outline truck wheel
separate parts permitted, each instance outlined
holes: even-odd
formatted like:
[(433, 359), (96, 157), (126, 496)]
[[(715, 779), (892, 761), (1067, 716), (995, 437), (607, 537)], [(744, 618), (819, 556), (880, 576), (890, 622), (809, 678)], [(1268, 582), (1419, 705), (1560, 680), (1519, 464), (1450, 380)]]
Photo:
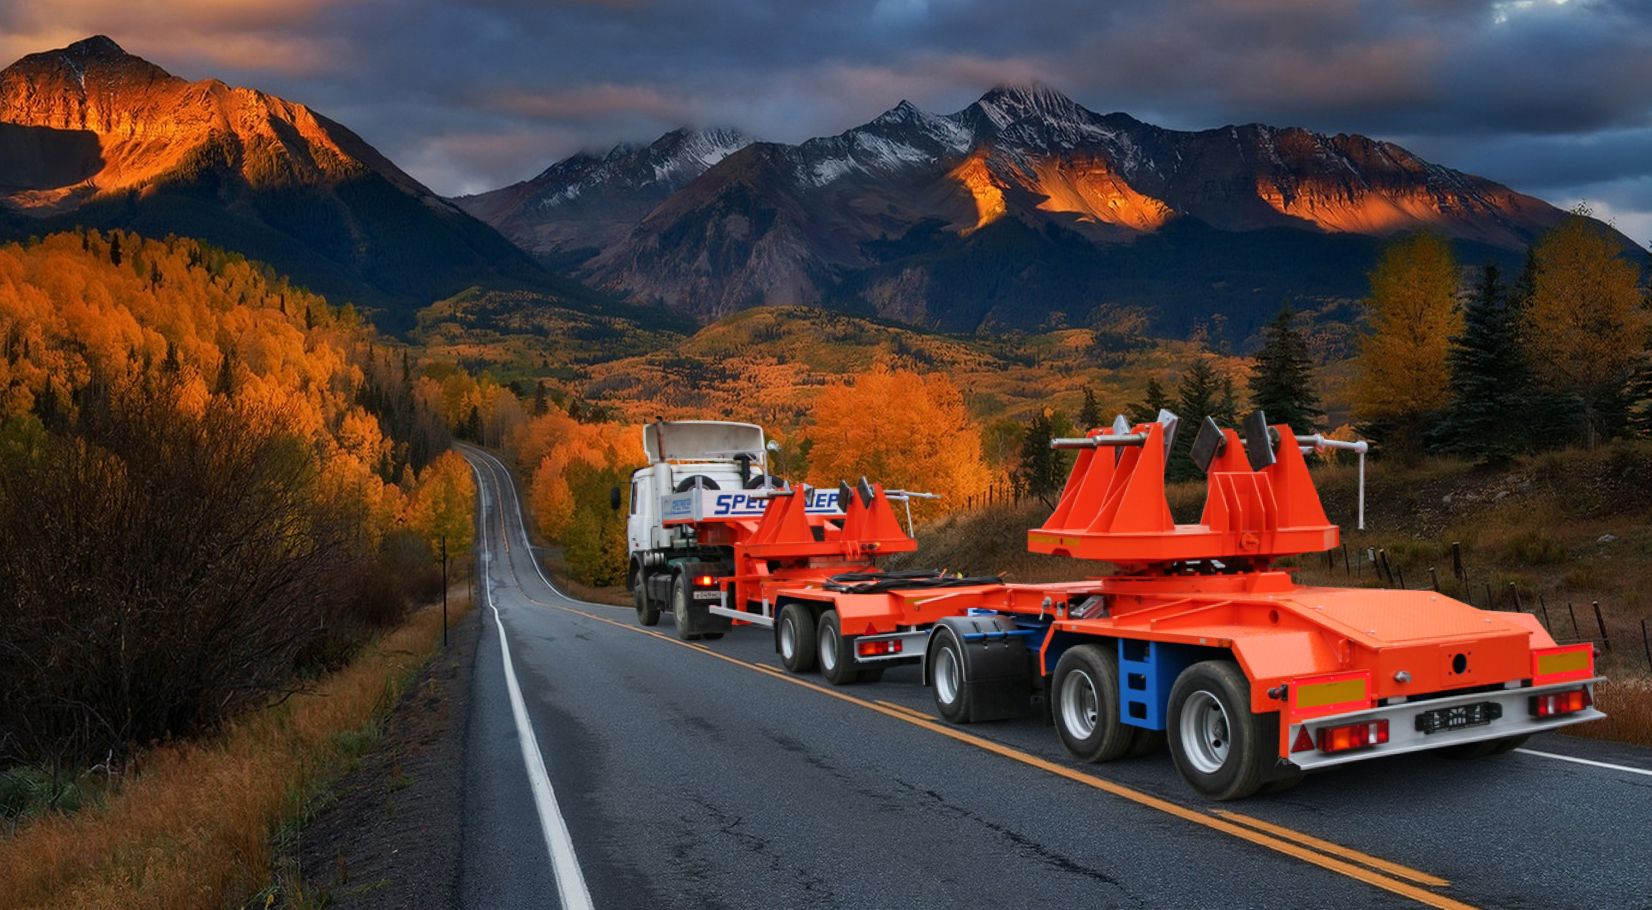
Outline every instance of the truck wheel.
[(823, 677), (834, 685), (848, 685), (859, 681), (860, 675), (854, 664), (852, 653), (845, 647), (837, 611), (828, 609), (821, 617), (817, 629), (818, 663)]
[(1054, 681), (1056, 727), (1069, 753), (1084, 761), (1101, 762), (1120, 758), (1130, 751), (1136, 739), (1136, 728), (1123, 724), (1120, 718), (1119, 694), (1120, 690), (1116, 649), (1103, 645), (1087, 644), (1068, 648), (1057, 663)]
[(635, 608), (639, 625), (646, 627), (651, 627), (658, 624), (660, 617), (660, 610), (650, 602), (647, 592), (645, 579), (639, 570), (633, 575)]
[(689, 623), (689, 597), (687, 580), (685, 576), (678, 574), (673, 579), (671, 590), (671, 598), (677, 636), (680, 640), (689, 641), (698, 639), (699, 635), (692, 635), (687, 631)]
[(1249, 683), (1235, 662), (1215, 660), (1193, 664), (1176, 679), (1169, 698), (1168, 738), (1172, 757), (1183, 777), (1197, 792), (1213, 800), (1231, 800), (1251, 795), (1263, 786), (1265, 773), (1274, 760), (1270, 752), (1275, 745), (1264, 735), (1261, 722), (1249, 709)]
[(930, 671), (936, 708), (942, 717), (953, 723), (966, 724), (970, 722), (966, 693), (964, 670), (965, 663), (961, 646), (955, 634), (943, 625), (935, 632), (936, 640), (933, 653), (930, 658), (932, 666)]
[(782, 608), (778, 621), (777, 640), (782, 663), (788, 671), (802, 674), (814, 669), (816, 654), (813, 644), (815, 639), (816, 625), (812, 612), (802, 605), (791, 602)]

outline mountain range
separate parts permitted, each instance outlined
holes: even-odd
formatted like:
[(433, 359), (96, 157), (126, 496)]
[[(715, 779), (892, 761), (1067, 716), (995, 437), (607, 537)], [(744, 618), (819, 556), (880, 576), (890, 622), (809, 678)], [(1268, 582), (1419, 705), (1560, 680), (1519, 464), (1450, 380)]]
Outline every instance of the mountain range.
[(1160, 128), (1122, 113), (1096, 114), (1046, 85), (996, 87), (959, 112), (939, 116), (904, 101), (861, 127), (794, 145), (745, 141), (736, 133), (676, 131), (649, 146), (620, 146), (602, 156), (574, 155), (526, 182), (455, 201), (536, 254), (569, 266), (591, 283), (710, 319), (760, 303), (821, 305), (953, 331), (1077, 324), (1120, 308), (1140, 308), (1164, 331), (1183, 331), (1214, 313), (1226, 314), (1240, 336), (1288, 297), (1359, 297), (1381, 238), (1414, 229), (1435, 229), (1456, 241), (1467, 258), (1508, 261), (1566, 213), (1495, 182), (1425, 161), (1396, 144), (1364, 137), (1253, 124), (1192, 132)]
[(477, 283), (538, 286), (557, 283), (539, 264), (493, 230), (422, 185), (347, 128), (300, 104), (216, 80), (188, 81), (125, 51), (108, 37), (95, 36), (56, 50), (28, 55), (0, 72), (0, 222), (12, 235), (39, 234), (71, 225), (129, 229), (158, 237), (170, 233), (195, 236), (261, 260), (338, 302), (352, 301), (378, 310), (392, 327), (410, 325), (414, 309)]
[[(383, 328), (412, 330), (420, 309), (478, 288), (451, 310), (499, 327), (543, 323), (510, 316), (511, 308), (561, 306), (621, 323), (707, 321), (756, 305), (809, 305), (953, 333), (1147, 325), (1177, 337), (1202, 326), (1241, 342), (1287, 298), (1321, 308), (1360, 297), (1383, 237), (1422, 227), (1451, 236), (1466, 260), (1518, 264), (1522, 248), (1565, 215), (1551, 205), (1487, 180), (1422, 160), (1392, 142), (1253, 124), (1192, 132), (1163, 129), (1121, 113), (1097, 114), (1044, 85), (1000, 86), (954, 114), (936, 115), (904, 101), (860, 127), (795, 144), (756, 141), (734, 129), (674, 130), (654, 141), (568, 156), (527, 181), (450, 201), (431, 191), (349, 129), (301, 104), (213, 79), (188, 82), (96, 35), (57, 50), (28, 55), (0, 72), (0, 234), (23, 238), (77, 225), (195, 236), (261, 261), (337, 301), (365, 305)], [(617, 297), (642, 306), (614, 309)]]

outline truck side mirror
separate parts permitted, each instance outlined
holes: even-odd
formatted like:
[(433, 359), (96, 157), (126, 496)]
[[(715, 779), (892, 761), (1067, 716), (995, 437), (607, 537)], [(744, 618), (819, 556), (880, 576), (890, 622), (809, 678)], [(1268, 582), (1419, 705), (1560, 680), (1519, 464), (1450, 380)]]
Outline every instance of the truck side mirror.
[(618, 512), (621, 507), (621, 491), (617, 485), (610, 488), (610, 506), (613, 511)]

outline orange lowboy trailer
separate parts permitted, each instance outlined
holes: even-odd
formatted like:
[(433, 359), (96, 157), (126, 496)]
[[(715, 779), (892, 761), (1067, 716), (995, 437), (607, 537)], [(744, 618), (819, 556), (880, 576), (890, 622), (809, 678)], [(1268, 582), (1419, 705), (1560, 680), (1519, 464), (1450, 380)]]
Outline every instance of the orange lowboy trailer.
[[(1532, 733), (1603, 717), (1593, 706), (1594, 652), (1591, 643), (1557, 646), (1533, 616), (1480, 610), (1435, 592), (1323, 588), (1298, 585), (1275, 561), (1337, 547), (1341, 531), (1327, 520), (1296, 438), (1287, 425), (1268, 427), (1259, 413), (1246, 423), (1247, 440), (1207, 420), (1193, 448), (1207, 476), (1207, 501), (1198, 524), (1175, 525), (1164, 494), (1164, 463), (1177, 420), (1166, 412), (1158, 422), (1097, 430), (1056, 445), (1081, 450), (1053, 514), (1027, 537), (1030, 551), (1112, 562), (1118, 570), (1111, 576), (1061, 584), (1021, 585), (934, 576), (908, 585), (900, 576), (826, 574), (807, 557), (788, 571), (747, 567), (731, 584), (731, 611), (778, 615), (776, 643), (789, 670), (811, 670), (810, 650), (796, 646), (830, 630), (836, 667), (820, 666), (834, 682), (850, 682), (890, 661), (921, 659), (940, 714), (957, 723), (1023, 715), (1039, 693), (1068, 750), (1083, 760), (1102, 761), (1151, 750), (1167, 739), (1178, 769), (1197, 791), (1214, 799), (1231, 799), (1296, 780), (1302, 771), (1425, 748), (1467, 758), (1512, 749)], [(863, 486), (856, 531), (847, 518), (833, 548), (819, 541), (833, 562), (911, 548), (881, 491)], [(765, 511), (762, 528), (798, 521), (777, 500)], [(778, 552), (806, 543), (794, 530), (768, 535)], [(766, 551), (749, 543), (746, 564)]]

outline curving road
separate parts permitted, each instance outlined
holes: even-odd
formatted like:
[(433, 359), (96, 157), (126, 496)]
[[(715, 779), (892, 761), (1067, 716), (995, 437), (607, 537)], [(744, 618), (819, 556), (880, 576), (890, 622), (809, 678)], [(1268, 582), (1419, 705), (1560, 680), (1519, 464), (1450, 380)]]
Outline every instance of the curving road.
[(1534, 739), (1523, 752), (1468, 764), (1406, 755), (1313, 775), (1292, 792), (1221, 805), (1191, 796), (1164, 754), (1097, 766), (1070, 761), (1052, 730), (1033, 720), (954, 728), (938, 720), (915, 667), (892, 668), (880, 683), (838, 689), (781, 671), (767, 631), (747, 627), (709, 645), (676, 641), (667, 616), (656, 630), (637, 627), (632, 610), (578, 601), (561, 594), (541, 572), (527, 540), (515, 487), (503, 465), (483, 450), (464, 448), (479, 481), (479, 560), (486, 631), (476, 656), (466, 747), (461, 893), (465, 907), (869, 907), (1371, 907), (1652, 908), (1652, 751), (1551, 735)]

